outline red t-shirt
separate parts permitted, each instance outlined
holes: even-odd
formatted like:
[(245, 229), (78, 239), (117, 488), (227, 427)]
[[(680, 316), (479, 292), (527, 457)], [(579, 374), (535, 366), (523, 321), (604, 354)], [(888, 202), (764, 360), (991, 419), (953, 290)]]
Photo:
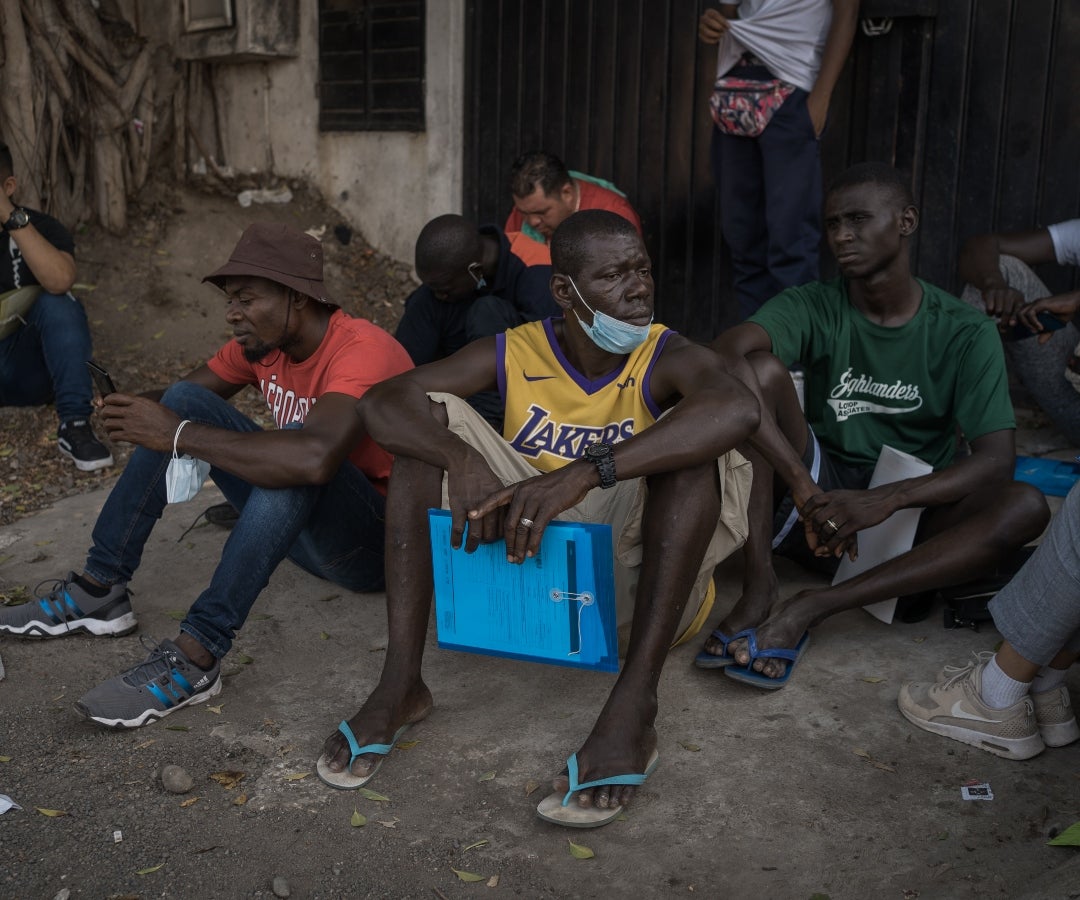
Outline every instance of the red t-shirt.
[(510, 245), (511, 252), (520, 259), (528, 266), (541, 265), (551, 266), (551, 257), (548, 245), (535, 240), (522, 232), (505, 232)]
[[(607, 210), (618, 214), (632, 223), (639, 234), (643, 234), (639, 216), (626, 198), (616, 192), (583, 178), (575, 178), (574, 180), (580, 191), (580, 201), (578, 210), (594, 209)], [(524, 221), (521, 213), (514, 207), (505, 223), (504, 232), (524, 232)]]
[[(262, 393), (278, 427), (305, 421), (307, 413), (322, 394), (333, 392), (359, 398), (373, 385), (412, 368), (413, 364), (403, 347), (387, 332), (365, 319), (353, 318), (338, 309), (330, 318), (326, 334), (316, 352), (302, 363), (296, 363), (283, 353), (271, 353), (271, 364), (247, 362), (240, 345), (231, 340), (206, 363), (214, 374), (231, 384), (256, 385)], [(393, 457), (365, 435), (349, 455), (349, 460), (366, 475), (376, 489), (385, 494)]]

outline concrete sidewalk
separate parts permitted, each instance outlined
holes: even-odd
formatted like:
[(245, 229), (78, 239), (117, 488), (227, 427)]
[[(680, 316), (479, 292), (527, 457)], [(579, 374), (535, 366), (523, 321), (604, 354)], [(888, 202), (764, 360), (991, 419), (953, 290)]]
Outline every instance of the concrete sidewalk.
[[(658, 724), (661, 764), (623, 820), (596, 831), (563, 831), (534, 817), (548, 781), (585, 738), (613, 677), (439, 650), (431, 633), (425, 676), (437, 699), (434, 714), (407, 734), (412, 746), (394, 751), (370, 786), (389, 799), (379, 802), (327, 788), (312, 773), (322, 742), (342, 717), (351, 716), (379, 674), (386, 635), (383, 595), (353, 595), (285, 563), (264, 592), (226, 665), (221, 697), (134, 732), (104, 731), (77, 716), (71, 705), (85, 690), (144, 657), (138, 634), (118, 639), (80, 637), (41, 642), (0, 639), (7, 676), (0, 684), (0, 758), (0, 790), (24, 807), (0, 816), (0, 897), (52, 898), (67, 887), (73, 896), (267, 897), (274, 877), (286, 878), (294, 897), (451, 897), (768, 896), (780, 898), (1060, 898), (1080, 896), (1080, 850), (1046, 846), (1049, 834), (1080, 820), (1080, 747), (1072, 745), (1017, 764), (914, 729), (897, 713), (895, 698), (902, 679), (932, 677), (942, 665), (995, 645), (997, 632), (944, 631), (940, 611), (921, 624), (885, 626), (860, 611), (838, 615), (814, 631), (812, 644), (787, 688), (767, 694), (691, 665), (702, 639), (674, 650), (663, 675)], [(142, 636), (174, 637), (180, 615), (207, 582), (228, 533), (204, 524), (176, 542), (193, 517), (220, 495), (207, 489), (194, 502), (166, 510), (132, 586)], [(0, 532), (0, 591), (62, 576), (82, 564), (104, 491), (72, 498)], [(182, 765), (196, 781), (185, 797), (164, 793), (154, 774), (166, 763)], [(738, 568), (728, 563), (710, 628), (737, 593)], [(972, 779), (992, 785), (992, 802), (963, 801), (959, 786)], [(787, 592), (814, 582), (792, 566), (782, 570)], [(244, 774), (231, 791), (209, 777), (225, 770)], [(594, 859), (574, 859), (567, 839), (591, 848)], [(464, 883), (452, 869), (482, 875), (483, 883)], [(354, 809), (368, 819), (364, 827), (351, 826)], [(52, 818), (34, 808), (65, 811)]]

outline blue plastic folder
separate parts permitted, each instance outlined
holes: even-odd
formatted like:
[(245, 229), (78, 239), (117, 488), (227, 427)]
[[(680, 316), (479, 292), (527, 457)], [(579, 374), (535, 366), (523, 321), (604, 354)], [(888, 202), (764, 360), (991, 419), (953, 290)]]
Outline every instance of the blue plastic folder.
[(1017, 456), (1014, 478), (1032, 484), (1048, 495), (1062, 497), (1066, 496), (1080, 476), (1080, 466), (1076, 462), (1034, 457)]
[(606, 525), (552, 521), (545, 530), (538, 555), (519, 564), (507, 563), (505, 541), (482, 545), (473, 553), (451, 549), (451, 516), (447, 510), (431, 509), (429, 515), (433, 564), (438, 645), (443, 648), (607, 672), (618, 672), (618, 660), (611, 527)]

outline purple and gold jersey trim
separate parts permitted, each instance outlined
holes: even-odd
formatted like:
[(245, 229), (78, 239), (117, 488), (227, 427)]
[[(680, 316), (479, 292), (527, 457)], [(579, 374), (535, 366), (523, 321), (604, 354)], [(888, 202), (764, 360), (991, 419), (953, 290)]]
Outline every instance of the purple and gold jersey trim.
[(661, 325), (653, 325), (645, 342), (623, 360), (622, 364), (597, 379), (586, 378), (566, 357), (556, 337), (552, 318), (519, 327), (496, 337), (498, 387), (506, 405), (503, 437), (523, 456), (541, 471), (550, 471), (580, 457), (588, 444), (598, 441), (617, 443), (650, 426), (662, 413), (650, 390), (651, 373), (672, 331)]

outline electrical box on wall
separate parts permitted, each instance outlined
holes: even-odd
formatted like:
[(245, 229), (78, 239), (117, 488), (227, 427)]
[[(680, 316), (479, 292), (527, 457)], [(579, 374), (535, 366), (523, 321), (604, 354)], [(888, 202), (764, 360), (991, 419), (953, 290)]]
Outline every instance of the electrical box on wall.
[(296, 56), (298, 52), (299, 32), (299, 3), (295, 0), (184, 0), (182, 29), (177, 48), (177, 56), (182, 59), (237, 62)]

